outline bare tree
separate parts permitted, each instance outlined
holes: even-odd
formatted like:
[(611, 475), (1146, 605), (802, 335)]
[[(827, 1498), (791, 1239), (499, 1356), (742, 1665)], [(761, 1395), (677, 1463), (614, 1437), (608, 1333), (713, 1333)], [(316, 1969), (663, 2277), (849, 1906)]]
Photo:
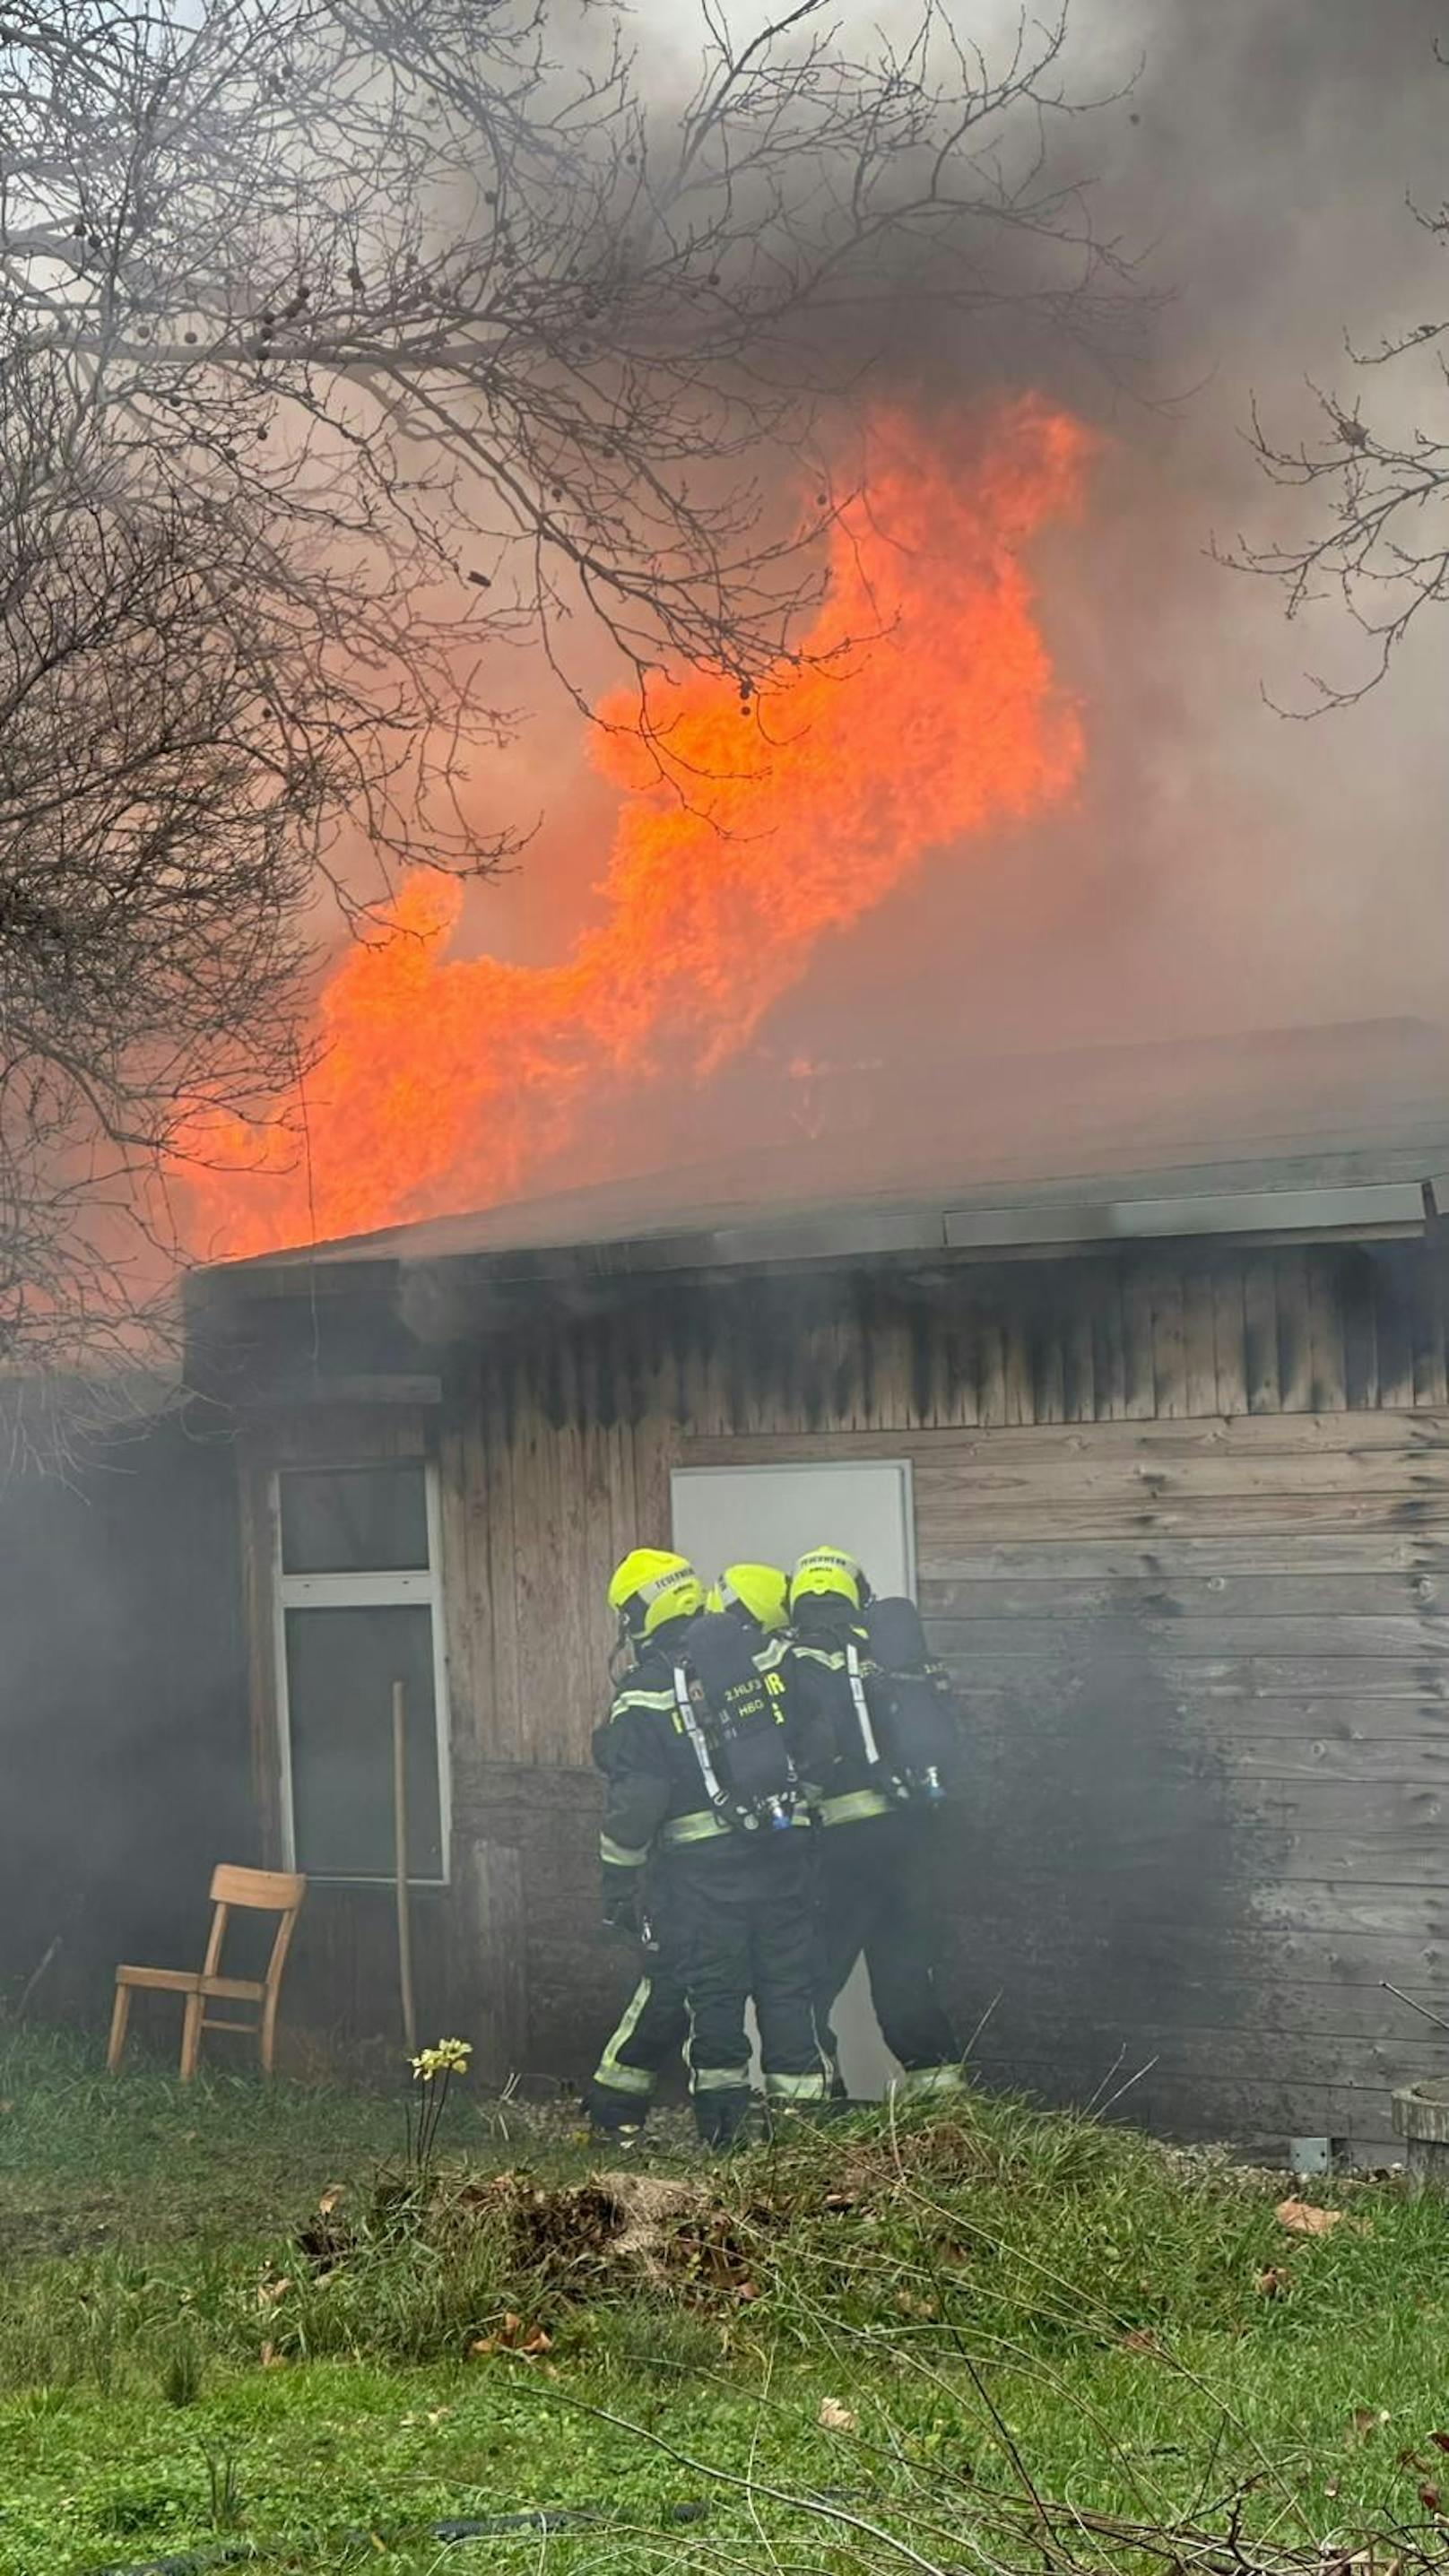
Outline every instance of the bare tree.
[[(1325, 599), (1339, 598), (1365, 643), (1362, 675), (1343, 685), (1313, 674), (1314, 712), (1359, 701), (1380, 682), (1421, 611), (1449, 602), (1449, 358), (1449, 317), (1423, 321), (1364, 350), (1346, 338), (1345, 351), (1360, 380), (1352, 392), (1312, 385), (1319, 430), (1314, 438), (1285, 444), (1270, 434), (1256, 405), (1251, 422), (1251, 442), (1266, 473), (1281, 487), (1304, 494), (1302, 527), (1265, 546), (1239, 545), (1225, 560), (1281, 585), (1290, 617)], [(1410, 201), (1410, 216), (1434, 245), (1449, 249), (1449, 202), (1426, 208)]]
[(115, 1229), (165, 1230), (157, 1175), (208, 1106), (259, 1107), (289, 1070), (307, 898), (321, 876), (355, 912), (385, 889), (394, 860), (486, 871), (511, 842), (462, 792), (475, 745), (506, 740), (505, 651), (536, 646), (581, 701), (597, 641), (636, 675), (646, 727), (650, 674), (679, 661), (732, 675), (746, 701), (777, 671), (816, 578), (818, 526), (779, 503), (775, 457), (812, 451), (821, 408), (859, 374), (898, 279), (957, 314), (1031, 304), (1053, 328), (1090, 329), (1122, 270), (1052, 166), (1065, 25), (1026, 22), (998, 65), (969, 49), (930, 0), (910, 37), (864, 56), (840, 45), (823, 0), (800, 0), (742, 37), (701, 0), (691, 77), (649, 88), (605, 0), (203, 0), (181, 12), (105, 0), (0, 0), (0, 979), (0, 1359), (31, 1358), (126, 1328), (134, 1301)]
[(356, 780), (345, 710), (325, 671), (300, 656), (270, 575), (270, 536), (241, 501), (145, 505), (113, 488), (92, 427), (76, 427), (68, 388), (46, 358), (13, 358), (0, 372), (0, 449), (7, 475), (0, 501), (0, 1359), (58, 1368), (137, 1359), (134, 1329), (163, 1283), (164, 1212), (155, 1187), (180, 1117), (252, 1100), (295, 1075), (298, 932), (320, 833)]

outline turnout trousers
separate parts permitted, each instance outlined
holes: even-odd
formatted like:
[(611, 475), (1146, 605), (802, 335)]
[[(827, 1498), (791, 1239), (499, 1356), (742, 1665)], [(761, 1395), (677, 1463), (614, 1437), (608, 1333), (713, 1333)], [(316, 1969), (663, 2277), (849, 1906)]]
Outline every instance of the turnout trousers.
[(873, 2004), (883, 2038), (904, 2071), (903, 2092), (916, 2095), (960, 2089), (960, 2043), (936, 1989), (933, 1899), (927, 1868), (932, 1818), (904, 1807), (884, 1815), (823, 1827), (817, 1832), (818, 1876), (815, 1926), (815, 1999), (817, 2020), (829, 2054), (834, 2091), (843, 2093), (830, 2014), (858, 1959), (864, 1954)]
[(733, 1833), (664, 1851), (658, 1866), (658, 1898), (665, 1949), (685, 1993), (689, 2027), (687, 2057), (696, 2124), (707, 2143), (727, 2144), (751, 2105), (750, 2050), (745, 2018), (747, 2002), (754, 2004), (767, 2100), (781, 2108), (822, 2103), (828, 2091), (828, 2063), (816, 2029), (812, 1987), (812, 1834), (803, 1828)]
[(588, 2090), (587, 2107), (593, 2129), (625, 2139), (643, 2127), (661, 2073), (681, 2057), (689, 2032), (688, 2012), (683, 1985), (672, 1962), (660, 1952), (646, 1952), (644, 1971), (616, 2027), (605, 2044)]

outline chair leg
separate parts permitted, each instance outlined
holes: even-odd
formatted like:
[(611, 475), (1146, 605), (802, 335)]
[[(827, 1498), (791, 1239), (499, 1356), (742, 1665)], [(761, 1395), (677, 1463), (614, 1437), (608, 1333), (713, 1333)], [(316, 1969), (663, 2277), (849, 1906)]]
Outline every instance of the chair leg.
[(274, 1992), (268, 1996), (265, 2002), (259, 2032), (261, 2069), (264, 2076), (270, 2080), (274, 2072), (276, 2029), (278, 1997)]
[(113, 2075), (119, 2072), (127, 2038), (131, 1991), (129, 1987), (118, 1982), (115, 1994), (107, 2057), (107, 2071)]
[(186, 1996), (181, 2047), (180, 2077), (183, 2082), (192, 2080), (196, 2072), (199, 2059), (204, 1998), (199, 1993)]

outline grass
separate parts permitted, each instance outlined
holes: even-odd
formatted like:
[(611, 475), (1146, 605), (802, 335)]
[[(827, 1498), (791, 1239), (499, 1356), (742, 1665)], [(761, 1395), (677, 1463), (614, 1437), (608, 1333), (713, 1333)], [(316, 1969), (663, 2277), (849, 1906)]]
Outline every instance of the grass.
[[(108, 2084), (86, 2043), (29, 2037), (0, 2042), (0, 2572), (56, 2576), (230, 2548), (293, 2576), (349, 2567), (643, 2571), (661, 2561), (696, 2576), (779, 2563), (800, 2571), (1149, 2565), (1139, 2541), (1091, 2520), (1226, 2525), (1236, 2490), (1255, 2566), (1409, 2524), (1438, 2537), (1436, 2434), (1449, 2435), (1449, 2228), (1442, 2203), (1394, 2184), (1336, 2189), (1343, 2220), (1323, 2237), (1291, 2237), (1274, 2214), (1282, 2183), (1168, 2155), (1132, 2134), (981, 2097), (956, 2112), (806, 2131), (714, 2170), (686, 2153), (662, 2162), (663, 2197), (645, 2210), (638, 2256), (623, 2250), (568, 2123), (450, 2104), (436, 2179), (421, 2192), (400, 2181), (401, 2098), (211, 2079), (183, 2093), (159, 2075)], [(608, 2529), (504, 2531), (447, 2549), (428, 2526), (538, 2506), (604, 2508)], [(1077, 2517), (1070, 2549), (1047, 2537), (1059, 2506)]]

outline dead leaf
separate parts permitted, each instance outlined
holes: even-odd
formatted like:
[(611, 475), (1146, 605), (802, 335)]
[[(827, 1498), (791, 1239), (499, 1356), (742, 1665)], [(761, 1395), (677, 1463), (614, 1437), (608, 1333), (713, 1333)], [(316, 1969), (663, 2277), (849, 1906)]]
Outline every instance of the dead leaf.
[(523, 2357), (535, 2357), (552, 2348), (552, 2337), (541, 2327), (526, 2328), (520, 2315), (510, 2311), (505, 2314), (496, 2332), (470, 2343), (470, 2354), (481, 2357), (501, 2352), (518, 2354)]
[(270, 2369), (284, 2366), (284, 2356), (278, 2353), (274, 2344), (269, 2341), (263, 2344), (260, 2355), (260, 2364), (263, 2369)]
[(839, 2432), (854, 2432), (858, 2426), (858, 2418), (854, 2411), (837, 2399), (827, 2396), (821, 2402), (817, 2419), (819, 2425), (824, 2429)]
[(1442, 2431), (1435, 2431), (1430, 2434), (1429, 2438), (1436, 2448), (1442, 2452), (1449, 2453), (1449, 2434)]
[(1129, 2331), (1122, 2339), (1123, 2348), (1134, 2352), (1161, 2357), (1161, 2347), (1157, 2339), (1149, 2330), (1140, 2328)]
[(1351, 2429), (1361, 2440), (1366, 2438), (1388, 2420), (1387, 2412), (1369, 2407), (1359, 2407), (1351, 2417)]
[(758, 2299), (760, 2295), (757, 2285), (750, 2279), (740, 2283), (737, 2295), (742, 2302), (749, 2303)]
[(319, 2200), (318, 2207), (319, 2215), (330, 2216), (346, 2193), (346, 2184), (340, 2183), (329, 2185)]
[(1290, 2233), (1307, 2237), (1326, 2236), (1343, 2222), (1345, 2213), (1339, 2210), (1329, 2210), (1291, 2196), (1277, 2206), (1275, 2214), (1280, 2225)]
[(291, 2287), (290, 2276), (283, 2276), (273, 2281), (264, 2281), (259, 2285), (258, 2296), (258, 2304), (263, 2308), (276, 2305), (285, 2295)]
[(1437, 2516), (1441, 2510), (1441, 2491), (1433, 2484), (1425, 2483), (1418, 2490), (1419, 2500), (1428, 2512)]
[(1277, 2298), (1287, 2295), (1292, 2286), (1292, 2274), (1282, 2267), (1269, 2267), (1257, 2273), (1254, 2280), (1254, 2287), (1259, 2295), (1266, 2298)]
[(1325, 2495), (1330, 2499), (1336, 2498), (1341, 2490), (1341, 2481), (1339, 2477), (1333, 2476), (1325, 2482)]

